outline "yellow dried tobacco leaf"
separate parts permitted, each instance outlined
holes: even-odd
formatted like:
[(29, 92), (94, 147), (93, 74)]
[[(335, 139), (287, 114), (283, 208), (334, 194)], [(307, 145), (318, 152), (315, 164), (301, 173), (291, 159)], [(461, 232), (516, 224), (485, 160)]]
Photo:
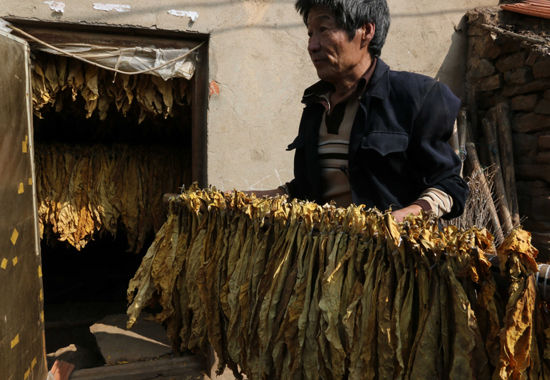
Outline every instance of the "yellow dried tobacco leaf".
[(39, 111), (47, 104), (51, 102), (52, 98), (46, 87), (46, 81), (43, 69), (40, 63), (37, 62), (33, 62), (32, 69), (32, 85), (33, 97), (32, 95), (34, 112), (38, 117), (42, 117), (41, 116)]
[(68, 67), (68, 59), (64, 57), (58, 57), (55, 61), (56, 68), (58, 81), (58, 86), (60, 90), (64, 90), (68, 85), (67, 81)]
[(152, 82), (156, 87), (157, 90), (162, 96), (164, 108), (163, 106), (163, 114), (165, 118), (172, 114), (173, 100), (173, 93), (172, 95), (173, 90), (171, 84), (159, 77), (152, 76)]
[(72, 100), (76, 101), (78, 95), (84, 88), (85, 80), (84, 78), (83, 65), (80, 61), (70, 60), (69, 67), (67, 77), (67, 85), (71, 88), (72, 96)]
[(162, 194), (172, 192), (188, 180), (185, 174), (186, 163), (185, 156), (176, 150), (166, 150), (166, 147), (146, 147), (122, 145), (114, 145), (110, 147), (99, 145), (84, 146), (63, 144), (42, 144), (36, 147), (38, 201), (40, 206), (38, 211), (41, 237), (45, 231), (50, 231), (56, 239), (67, 242), (78, 250), (84, 248), (96, 235), (100, 231), (105, 231), (115, 237), (120, 223), (126, 228), (129, 250), (138, 251), (142, 248), (147, 233), (160, 227), (163, 219)]
[(530, 232), (519, 229), (514, 229), (505, 239), (502, 244), (498, 247), (497, 252), (501, 267), (504, 268), (510, 255), (515, 254), (519, 255), (524, 265), (533, 272), (538, 272), (538, 266), (536, 262), (536, 258), (538, 254), (538, 250), (531, 245), (531, 236)]
[(98, 81), (99, 70), (96, 66), (88, 65), (85, 68), (85, 88), (80, 92), (85, 101), (85, 108), (87, 112), (86, 118), (90, 118), (95, 110), (97, 106), (99, 96)]
[[(520, 373), (541, 374), (546, 360), (527, 359), (529, 350), (544, 352), (545, 343), (534, 340), (533, 294), (532, 278), (521, 261), (525, 252), (513, 251), (498, 281), (509, 286), (506, 294), (497, 291), (494, 273), (483, 254), (491, 250), (491, 236), (480, 230), (439, 229), (436, 223), (425, 215), (397, 224), (390, 215), (354, 206), (344, 209), (277, 197), (260, 199), (238, 192), (224, 194), (212, 189), (192, 188), (171, 200), (169, 217), (147, 254), (129, 289), (129, 322), (134, 321), (144, 306), (156, 299), (164, 310), (156, 316), (165, 324), (174, 346), (193, 351), (209, 350), (208, 341), (220, 359), (220, 370), (227, 366), (238, 376), (241, 372), (251, 379), (483, 378), (513, 377)], [(500, 311), (503, 300), (507, 304), (505, 316)], [(531, 246), (521, 246), (528, 253)]]
[(501, 351), (500, 360), (496, 374), (498, 379), (520, 379), (524, 377), (526, 370), (530, 367), (531, 363), (530, 353), (534, 327), (533, 318), (536, 296), (533, 276), (530, 276), (527, 281), (524, 287), (518, 288), (515, 292), (520, 293), (518, 298), (513, 294), (506, 308), (506, 314), (504, 320), (504, 325), (501, 331)]
[(56, 64), (55, 60), (50, 57), (46, 63), (46, 67), (44, 72), (46, 81), (46, 85), (49, 92), (54, 98), (60, 88), (59, 83), (59, 79), (58, 77)]
[(174, 105), (185, 105), (189, 104), (187, 92), (188, 81), (180, 78), (165, 81), (159, 77), (148, 75), (137, 75), (131, 76), (123, 74), (115, 75), (109, 71), (101, 69), (94, 65), (86, 64), (76, 60), (63, 57), (46, 55), (38, 55), (33, 61), (32, 69), (33, 81), (33, 107), (36, 115), (40, 117), (40, 112), (44, 106), (51, 105), (59, 113), (63, 108), (63, 91), (70, 88), (73, 102), (80, 95), (85, 101), (86, 118), (90, 118), (97, 109), (100, 120), (106, 120), (107, 112), (113, 103), (117, 110), (126, 116), (137, 99), (137, 111), (140, 123), (149, 116), (155, 117), (161, 115), (165, 118), (174, 115), (173, 110)]

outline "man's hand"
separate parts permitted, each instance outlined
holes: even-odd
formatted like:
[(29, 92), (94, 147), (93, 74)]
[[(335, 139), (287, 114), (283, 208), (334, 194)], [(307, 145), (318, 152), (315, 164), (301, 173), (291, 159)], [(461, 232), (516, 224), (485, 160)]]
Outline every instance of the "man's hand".
[(397, 222), (402, 222), (405, 218), (407, 216), (412, 214), (413, 215), (419, 215), (422, 209), (421, 207), (415, 204), (391, 212)]

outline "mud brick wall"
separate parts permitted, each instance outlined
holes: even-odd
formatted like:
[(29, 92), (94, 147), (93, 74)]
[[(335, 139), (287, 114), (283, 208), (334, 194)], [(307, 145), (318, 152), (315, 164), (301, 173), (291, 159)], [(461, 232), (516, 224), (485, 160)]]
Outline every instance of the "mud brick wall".
[[(497, 11), (486, 12), (469, 14), (468, 36), (467, 81), (469, 109), (474, 112), (473, 118), (474, 139), (479, 142), (479, 150), (483, 148), (483, 137), (481, 131), (481, 120), (493, 106), (504, 101), (509, 106), (512, 129), (515, 167), (520, 215), (523, 220), (523, 226), (532, 233), (534, 244), (540, 251), (540, 259), (547, 262), (550, 258), (550, 54), (547, 45), (536, 43), (538, 32), (544, 38), (548, 25), (545, 21), (527, 16), (510, 16)], [(528, 38), (520, 38), (516, 35), (499, 33), (499, 29), (510, 30)]]

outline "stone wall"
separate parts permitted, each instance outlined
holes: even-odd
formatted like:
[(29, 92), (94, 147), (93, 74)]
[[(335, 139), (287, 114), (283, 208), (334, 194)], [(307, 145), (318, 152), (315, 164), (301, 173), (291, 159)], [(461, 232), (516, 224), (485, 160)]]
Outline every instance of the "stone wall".
[(475, 113), (472, 115), (474, 139), (479, 142), (478, 149), (483, 158), (483, 137), (481, 131), (481, 120), (493, 106), (504, 101), (509, 105), (512, 132), (516, 179), (520, 214), (524, 228), (532, 232), (534, 244), (541, 252), (540, 259), (546, 262), (550, 257), (550, 58), (548, 36), (550, 22), (535, 18), (505, 13), (494, 10), (477, 10), (469, 13), (467, 79), (469, 109)]

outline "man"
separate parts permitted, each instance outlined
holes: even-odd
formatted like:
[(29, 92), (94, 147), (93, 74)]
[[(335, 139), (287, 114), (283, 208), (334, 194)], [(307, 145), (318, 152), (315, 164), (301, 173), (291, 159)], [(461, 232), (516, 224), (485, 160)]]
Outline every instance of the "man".
[(331, 200), (344, 207), (352, 203), (390, 210), (398, 222), (410, 214), (416, 215), (422, 210), (447, 218), (456, 217), (462, 213), (468, 189), (460, 174), (461, 162), (447, 142), (451, 136), (460, 101), (446, 86), (426, 76), (405, 72), (393, 72), (379, 57), (390, 23), (389, 11), (385, 0), (298, 0), (295, 6), (304, 19), (309, 35), (308, 51), (321, 81), (306, 90), (302, 101), (305, 105), (297, 137), (287, 150), (295, 150), (294, 169), (295, 179), (275, 190), (256, 192), (257, 196), (287, 193), (292, 197), (324, 203)]

